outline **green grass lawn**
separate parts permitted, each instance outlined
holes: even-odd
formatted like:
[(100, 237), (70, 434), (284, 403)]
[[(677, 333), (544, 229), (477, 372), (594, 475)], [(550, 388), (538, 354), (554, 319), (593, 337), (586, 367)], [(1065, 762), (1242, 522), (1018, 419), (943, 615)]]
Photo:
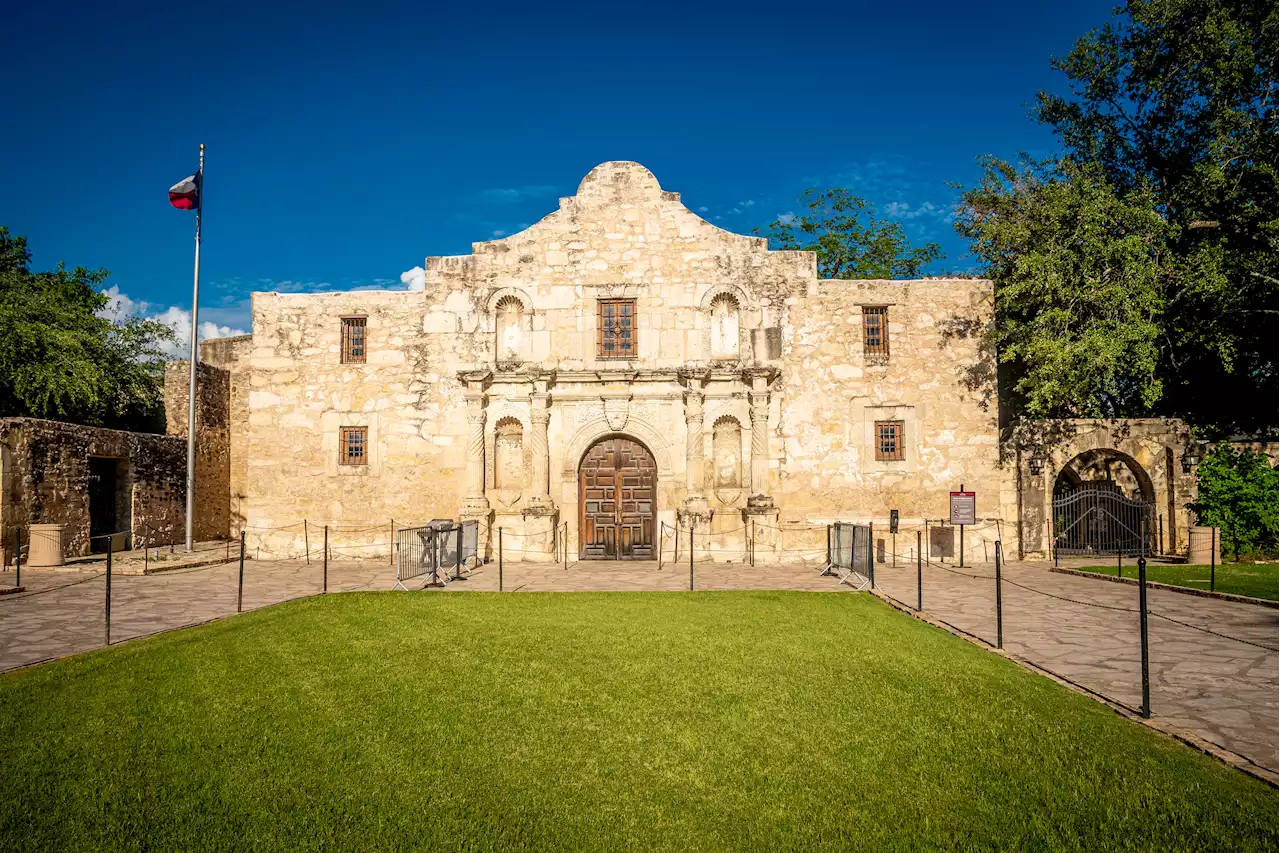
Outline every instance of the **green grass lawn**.
[(770, 592), (574, 594), (372, 593), (311, 598), (0, 677), (0, 849), (14, 850), (602, 850), (1032, 850), (1276, 850), (1277, 796), (1275, 790), (1020, 667), (861, 595)]
[[(1277, 563), (1250, 564), (1246, 563), (1217, 564), (1214, 571), (1214, 591), (1248, 596), (1276, 601), (1280, 592), (1280, 574)], [(1161, 564), (1148, 561), (1147, 576), (1150, 581), (1208, 590), (1210, 586), (1210, 565)], [(1080, 570), (1112, 575), (1116, 575), (1116, 564), (1080, 567)], [(1123, 577), (1137, 578), (1136, 561), (1126, 559), (1123, 569)]]

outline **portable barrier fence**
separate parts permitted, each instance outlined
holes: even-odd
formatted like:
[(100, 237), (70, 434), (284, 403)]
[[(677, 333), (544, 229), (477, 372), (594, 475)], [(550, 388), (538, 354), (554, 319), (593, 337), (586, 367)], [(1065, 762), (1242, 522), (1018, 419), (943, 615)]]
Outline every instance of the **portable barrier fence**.
[(469, 568), (473, 569), (478, 563), (478, 523), (474, 521), (457, 522), (440, 518), (424, 526), (399, 529), (396, 534), (397, 572), (395, 588), (406, 589), (405, 581), (422, 576), (430, 576), (428, 584), (443, 585), (455, 580), (461, 580)]
[(841, 583), (850, 582), (850, 577), (859, 580), (859, 590), (869, 585), (874, 586), (874, 569), (872, 547), (872, 528), (870, 524), (859, 524), (839, 522), (831, 526), (827, 558), (828, 565), (823, 574), (835, 574)]

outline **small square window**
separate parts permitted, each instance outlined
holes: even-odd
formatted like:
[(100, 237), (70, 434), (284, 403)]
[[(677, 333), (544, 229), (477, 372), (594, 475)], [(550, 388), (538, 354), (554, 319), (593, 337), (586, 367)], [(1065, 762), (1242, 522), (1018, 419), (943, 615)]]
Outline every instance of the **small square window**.
[(366, 363), (366, 317), (346, 317), (341, 319), (342, 326), (341, 359), (342, 363)]
[(368, 461), (368, 427), (340, 427), (339, 465), (366, 465)]
[(875, 461), (901, 461), (905, 460), (904, 445), (904, 421), (878, 421), (874, 423), (875, 437)]
[(863, 307), (864, 355), (867, 364), (884, 364), (888, 362), (889, 356), (889, 343), (886, 307)]
[(616, 299), (614, 300), (599, 300), (597, 304), (597, 334), (599, 358), (631, 358), (635, 356), (636, 350), (635, 299)]

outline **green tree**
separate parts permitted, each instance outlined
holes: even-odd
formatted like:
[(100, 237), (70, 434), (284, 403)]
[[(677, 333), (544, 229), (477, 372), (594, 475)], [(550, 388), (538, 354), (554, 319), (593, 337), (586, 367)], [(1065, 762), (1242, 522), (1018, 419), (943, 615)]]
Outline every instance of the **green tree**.
[(1224, 542), (1230, 543), (1234, 559), (1238, 560), (1241, 554), (1276, 553), (1280, 513), (1277, 496), (1280, 480), (1268, 457), (1262, 453), (1236, 449), (1223, 441), (1203, 458), (1197, 471), (1198, 500), (1188, 505), (1197, 515), (1200, 523), (1221, 528)]
[(774, 220), (763, 233), (757, 228), (755, 233), (766, 236), (775, 249), (813, 251), (817, 256), (818, 276), (825, 279), (886, 279), (919, 277), (927, 264), (944, 256), (939, 244), (930, 242), (921, 247), (912, 247), (900, 223), (879, 218), (875, 207), (864, 199), (853, 195), (848, 189), (835, 188), (821, 191), (809, 189), (799, 198), (806, 211), (792, 218)]
[(163, 420), (163, 356), (157, 345), (174, 337), (171, 329), (161, 323), (133, 317), (115, 323), (100, 314), (110, 301), (100, 288), (108, 275), (107, 270), (67, 269), (61, 264), (53, 272), (32, 272), (25, 237), (11, 235), (7, 228), (0, 225), (0, 416), (32, 416), (129, 429), (156, 429)]
[(1145, 187), (1118, 194), (1098, 169), (1067, 161), (1042, 163), (1024, 160), (1015, 166), (995, 158), (983, 158), (984, 176), (977, 186), (964, 192), (956, 228), (971, 241), (971, 249), (996, 284), (996, 320), (992, 332), (1013, 409), (1031, 417), (1111, 417), (1146, 413), (1160, 397), (1161, 381), (1158, 372), (1165, 293), (1171, 273), (1167, 242), (1170, 226), (1155, 210), (1151, 192)]
[[(1078, 182), (1090, 196), (1108, 186), (1122, 208), (1148, 206), (1166, 225), (1142, 232), (1164, 245), (1150, 248), (1149, 260), (1161, 268), (1158, 276), (1122, 274), (1116, 286), (1134, 285), (1133, 301), (1151, 312), (1150, 327), (1123, 334), (1117, 345), (1135, 347), (1121, 359), (1142, 369), (1129, 374), (1147, 387), (1103, 386), (1104, 394), (1121, 390), (1119, 398), (1084, 407), (1074, 390), (1091, 385), (1098, 371), (1082, 360), (1068, 358), (1047, 343), (1035, 353), (1023, 347), (1024, 365), (1050, 374), (1052, 365), (1074, 365), (1083, 373), (1043, 392), (1039, 410), (1178, 415), (1212, 432), (1255, 431), (1275, 427), (1278, 174), (1277, 132), (1277, 8), (1273, 0), (1130, 0), (1113, 21), (1081, 38), (1067, 57), (1052, 60), (1052, 66), (1067, 75), (1067, 94), (1039, 93), (1032, 115), (1053, 128), (1063, 143), (1065, 162), (1055, 164), (1056, 181), (1025, 181), (1005, 193), (1005, 204), (991, 207), (991, 187), (981, 185), (964, 199), (974, 208), (957, 220), (1002, 290), (1001, 276), (1020, 266), (992, 256), (991, 246), (1004, 244), (1016, 251), (1019, 240), (1008, 235), (1020, 222), (1034, 231), (1056, 231), (1063, 225), (1061, 205), (1035, 196), (1043, 191), (1056, 197), (1058, 181)], [(1129, 255), (1123, 248), (1101, 249), (1098, 240), (1132, 243), (1133, 232), (1117, 218), (1116, 227), (1045, 257), (1044, 275), (1060, 279), (1095, 264), (1072, 253)], [(1095, 314), (1084, 312), (1064, 340), (1066, 348), (1100, 330)], [(1043, 286), (1044, 309), (1055, 310), (1061, 294), (1057, 285)], [(1021, 316), (1034, 317), (1035, 293), (1025, 293)], [(1030, 216), (1045, 211), (1052, 221), (1036, 224)], [(1146, 369), (1155, 353), (1155, 371)]]

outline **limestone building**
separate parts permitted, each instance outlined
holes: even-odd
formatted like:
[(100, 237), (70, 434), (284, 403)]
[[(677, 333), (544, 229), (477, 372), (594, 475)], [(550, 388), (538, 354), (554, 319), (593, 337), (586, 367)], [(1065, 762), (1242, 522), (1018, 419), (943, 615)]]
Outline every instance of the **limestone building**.
[(993, 312), (992, 284), (987, 280), (820, 281), (812, 253), (769, 250), (764, 239), (726, 232), (694, 214), (637, 162), (607, 162), (593, 169), (558, 209), (519, 234), (474, 244), (470, 255), (427, 258), (425, 291), (253, 295), (253, 338), (225, 351), (220, 363), (246, 393), (247, 426), (231, 447), (231, 492), (252, 544), (267, 554), (298, 553), (303, 546), (301, 520), (340, 527), (349, 548), (386, 541), (388, 526), (459, 516), (480, 521), (483, 542), (491, 552), (493, 528), (503, 527), (507, 550), (546, 560), (565, 545), (573, 558), (650, 558), (693, 526), (697, 548), (713, 555), (742, 548), (745, 527), (755, 521), (760, 547), (791, 552), (823, 546), (811, 529), (835, 519), (883, 521), (896, 508), (904, 525), (947, 516), (947, 493), (963, 485), (978, 494), (978, 515), (990, 528), (970, 535), (996, 538), (996, 521), (1017, 518), (1017, 486), (1000, 465), (993, 356), (981, 342)]

